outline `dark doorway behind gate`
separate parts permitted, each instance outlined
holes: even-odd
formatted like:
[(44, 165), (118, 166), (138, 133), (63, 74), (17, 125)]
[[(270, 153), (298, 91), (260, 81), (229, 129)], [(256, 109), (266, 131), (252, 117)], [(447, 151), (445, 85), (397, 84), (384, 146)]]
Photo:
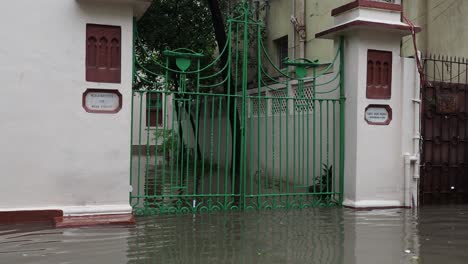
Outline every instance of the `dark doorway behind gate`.
[(423, 143), (420, 196), (423, 205), (435, 204), (468, 203), (468, 114), (467, 110), (468, 104), (468, 59), (437, 56), (431, 55), (424, 59), (425, 75), (425, 80), (422, 91), (422, 133)]

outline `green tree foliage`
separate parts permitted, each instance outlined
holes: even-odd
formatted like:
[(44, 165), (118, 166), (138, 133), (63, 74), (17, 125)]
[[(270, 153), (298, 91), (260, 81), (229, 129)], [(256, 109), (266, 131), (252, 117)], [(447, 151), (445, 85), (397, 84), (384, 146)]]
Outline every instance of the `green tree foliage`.
[(186, 48), (208, 55), (214, 54), (216, 45), (210, 11), (204, 1), (186, 0), (154, 0), (149, 9), (138, 23), (138, 32), (141, 39), (150, 50), (161, 51), (168, 49)]
[[(215, 33), (214, 28), (219, 27), (218, 23), (223, 25), (227, 16), (228, 5), (229, 1), (219, 1), (220, 10), (216, 10), (218, 22), (213, 21), (211, 6), (209, 2), (218, 2), (218, 0), (153, 0), (152, 4), (143, 17), (137, 23), (139, 44), (136, 50), (137, 61), (147, 69), (160, 74), (164, 74), (161, 68), (157, 66), (156, 62), (163, 64), (165, 63), (162, 53), (165, 50), (174, 50), (180, 48), (186, 48), (205, 55), (201, 62), (202, 67), (210, 63), (217, 54), (218, 45), (224, 48), (224, 43), (220, 44)], [(144, 76), (152, 82), (157, 82), (157, 77), (153, 75)], [(136, 79), (136, 89), (145, 84)], [(170, 76), (169, 84), (173, 80), (177, 80), (178, 76)], [(211, 71), (216, 70), (216, 68), (212, 68), (205, 72), (205, 75), (209, 75)], [(170, 65), (170, 68), (178, 68), (174, 65)], [(189, 70), (194, 70), (195, 64)]]
[[(217, 53), (216, 49), (220, 50), (225, 46), (227, 39), (225, 30), (226, 19), (230, 4), (230, 0), (153, 0), (152, 5), (138, 24), (138, 36), (144, 49), (137, 49), (137, 61), (151, 71), (162, 74), (158, 69), (157, 63), (164, 64), (164, 59), (161, 51), (185, 48), (206, 55), (201, 62), (202, 66), (210, 63)], [(231, 134), (235, 135), (234, 142), (239, 141), (240, 132), (240, 125), (239, 114), (235, 115), (236, 107), (231, 99), (229, 117), (231, 124)], [(231, 155), (234, 160), (231, 164), (236, 164), (237, 168), (231, 177), (238, 177), (240, 160), (240, 151)], [(191, 130), (196, 131), (197, 125), (193, 113), (190, 109), (182, 109), (190, 115)], [(224, 54), (221, 60), (221, 67), (227, 63), (228, 57)], [(144, 76), (153, 82), (157, 82), (158, 76)], [(177, 73), (172, 75), (167, 82), (178, 79)], [(196, 150), (201, 159), (199, 142), (196, 143)], [(183, 133), (181, 125), (178, 132), (181, 142)], [(239, 194), (239, 181), (236, 181), (235, 192)], [(171, 82), (175, 89), (177, 89), (177, 82)], [(220, 77), (224, 79), (224, 75), (229, 73), (223, 73)], [(143, 85), (137, 81), (137, 87)], [(177, 68), (173, 65), (168, 65), (172, 68)], [(228, 91), (225, 86), (224, 92)], [(231, 93), (236, 92), (233, 88)]]

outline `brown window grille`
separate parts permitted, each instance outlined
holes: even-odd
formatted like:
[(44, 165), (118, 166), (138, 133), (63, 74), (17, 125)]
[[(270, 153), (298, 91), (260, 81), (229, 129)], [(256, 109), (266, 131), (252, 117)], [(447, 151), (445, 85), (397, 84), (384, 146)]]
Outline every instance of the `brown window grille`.
[(117, 26), (100, 25), (92, 24), (86, 24), (86, 80), (94, 82), (119, 83), (121, 82), (121, 27)]
[(391, 97), (392, 66), (392, 52), (386, 51), (368, 50), (367, 69), (367, 82), (366, 97), (370, 99), (390, 99)]

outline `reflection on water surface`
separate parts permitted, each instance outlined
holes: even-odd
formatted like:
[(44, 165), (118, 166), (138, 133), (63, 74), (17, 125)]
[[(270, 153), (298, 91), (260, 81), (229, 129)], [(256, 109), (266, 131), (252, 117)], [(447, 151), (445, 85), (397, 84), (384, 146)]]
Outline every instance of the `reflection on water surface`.
[(0, 263), (183, 263), (341, 263), (345, 264), (388, 263), (432, 263), (463, 264), (468, 263), (468, 206), (458, 206), (456, 207), (427, 207), (416, 211), (400, 209), (389, 210), (359, 211), (335, 208), (286, 211), (268, 211), (241, 213), (222, 213), (139, 218), (135, 227), (96, 227), (69, 229), (55, 229), (49, 226), (16, 225), (12, 226), (0, 226)]

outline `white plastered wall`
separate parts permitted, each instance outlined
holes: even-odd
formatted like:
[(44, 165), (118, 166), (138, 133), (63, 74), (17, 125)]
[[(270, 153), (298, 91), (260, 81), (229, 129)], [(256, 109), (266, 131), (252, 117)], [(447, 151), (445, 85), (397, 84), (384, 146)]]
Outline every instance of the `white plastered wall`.
[[(132, 27), (133, 7), (128, 4), (116, 4), (54, 0), (44, 1), (22, 0), (9, 2), (7, 7), (2, 8), (0, 19), (0, 31), (3, 35), (0, 47), (0, 78), (2, 82), (0, 89), (1, 136), (0, 141), (0, 170), (2, 182), (0, 186), (0, 211), (22, 210), (60, 209), (68, 214), (131, 213), (128, 199), (129, 181), (130, 106), (132, 73)], [(92, 83), (85, 81), (85, 43), (87, 23), (121, 26), (122, 31), (121, 62), (121, 84)], [(89, 114), (82, 108), (82, 94), (87, 88), (118, 89), (123, 96), (123, 108), (116, 114)]]

